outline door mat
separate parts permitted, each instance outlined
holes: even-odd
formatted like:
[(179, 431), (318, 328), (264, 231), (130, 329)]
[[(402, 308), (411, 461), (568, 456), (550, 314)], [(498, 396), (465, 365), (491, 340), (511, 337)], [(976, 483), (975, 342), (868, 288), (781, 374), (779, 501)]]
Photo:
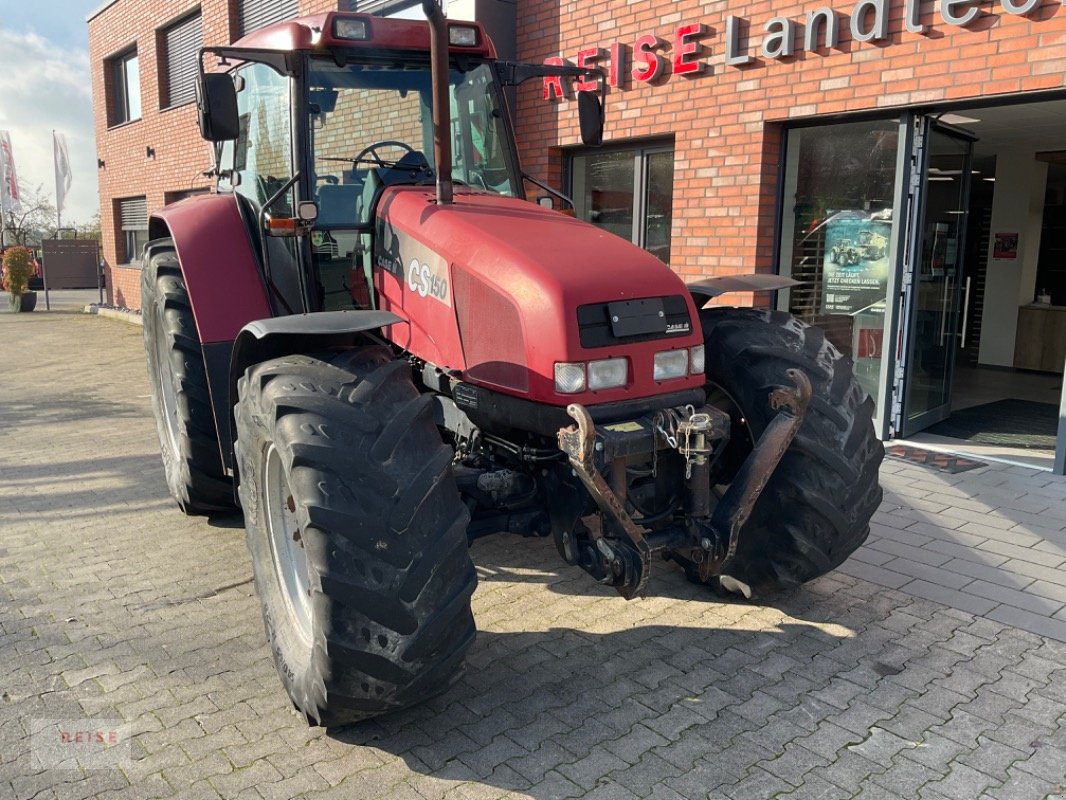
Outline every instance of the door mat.
[(1058, 428), (1059, 406), (1055, 404), (1016, 399), (1007, 399), (953, 412), (949, 418), (929, 428), (924, 432), (985, 445), (997, 445), (1040, 450), (1054, 450)]
[(890, 445), (885, 448), (887, 456), (930, 467), (948, 473), (959, 473), (986, 466), (986, 463), (953, 454), (932, 451), (906, 445)]

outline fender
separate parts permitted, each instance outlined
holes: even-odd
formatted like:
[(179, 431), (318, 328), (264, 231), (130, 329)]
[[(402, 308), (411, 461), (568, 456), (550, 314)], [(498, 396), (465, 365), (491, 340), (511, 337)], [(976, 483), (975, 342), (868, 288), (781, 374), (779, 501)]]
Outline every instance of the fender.
[(250, 366), (282, 356), (340, 346), (352, 346), (358, 343), (360, 333), (406, 322), (391, 312), (378, 310), (342, 310), (255, 320), (244, 326), (236, 336), (229, 361), (227, 404), (224, 416), (216, 405), (216, 414), (221, 441), (229, 443), (223, 449), (224, 463), (235, 472), (233, 461), (233, 445), (236, 439), (233, 411), (238, 399), (237, 385), (239, 379)]
[(166, 227), (174, 243), (188, 292), (201, 343), (205, 346), (222, 342), (232, 342), (243, 327), (252, 321), (272, 316), (260, 267), (245, 223), (240, 213), (236, 196), (231, 194), (211, 194), (192, 197), (154, 212), (150, 224), (150, 236), (154, 239), (167, 235), (161, 228)]
[(767, 273), (741, 274), (715, 276), (685, 284), (699, 309), (713, 298), (726, 293), (739, 292), (773, 291), (799, 285), (803, 283), (788, 276)]

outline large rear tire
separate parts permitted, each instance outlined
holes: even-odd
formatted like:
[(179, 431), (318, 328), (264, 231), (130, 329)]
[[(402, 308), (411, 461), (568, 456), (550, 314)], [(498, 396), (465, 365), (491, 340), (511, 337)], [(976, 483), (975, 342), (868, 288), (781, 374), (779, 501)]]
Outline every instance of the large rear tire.
[(294, 704), (309, 723), (337, 726), (413, 705), (444, 691), (455, 681), (476, 631), (469, 601), (477, 582), (465, 534), (470, 515), (461, 501), (451, 470), (452, 450), (443, 444), (433, 420), (428, 396), (418, 394), (406, 363), (393, 360), (385, 347), (369, 346), (340, 352), (282, 357), (250, 368), (240, 382), (236, 415), (239, 486), (256, 584), (277, 671)]
[(150, 243), (147, 248), (141, 283), (142, 316), (150, 395), (155, 417), (168, 489), (185, 514), (202, 514), (234, 508), (232, 484), (223, 467), (217, 431), (212, 410), (203, 352), (186, 287), (172, 240), (164, 239)]
[(785, 372), (791, 368), (802, 369), (811, 380), (813, 395), (805, 419), (741, 531), (735, 558), (726, 567), (721, 585), (737, 591), (737, 580), (756, 594), (797, 586), (833, 570), (858, 548), (869, 535), (869, 520), (883, 498), (877, 471), (885, 453), (872, 426), (873, 402), (855, 381), (850, 360), (826, 340), (821, 329), (805, 324), (785, 312), (732, 308), (711, 308), (700, 312), (706, 347), (709, 401), (731, 412), (733, 431), (716, 483), (726, 483), (776, 414), (768, 398), (776, 387), (793, 387)]

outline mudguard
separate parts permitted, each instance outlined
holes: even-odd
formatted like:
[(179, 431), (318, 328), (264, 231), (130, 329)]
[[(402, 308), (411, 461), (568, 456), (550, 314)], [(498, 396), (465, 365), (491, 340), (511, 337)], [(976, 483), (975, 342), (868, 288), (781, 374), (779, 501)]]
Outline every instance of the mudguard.
[(228, 443), (229, 447), (223, 447), (223, 455), (228, 468), (233, 468), (233, 447), (236, 437), (233, 421), (233, 410), (238, 399), (237, 382), (249, 366), (271, 359), (296, 353), (303, 353), (330, 347), (355, 345), (363, 332), (406, 322), (391, 312), (376, 310), (342, 310), (255, 320), (243, 327), (233, 343), (229, 358), (227, 405), (224, 411), (216, 406), (216, 417), (221, 441)]
[(236, 196), (231, 194), (206, 194), (192, 197), (156, 211), (150, 221), (150, 236), (154, 239), (169, 235), (175, 246), (192, 307), (201, 343), (205, 345), (222, 342), (232, 342), (243, 327), (254, 320), (272, 316), (263, 278), (247, 227), (241, 216)]
[(793, 287), (802, 282), (789, 277), (767, 273), (714, 276), (686, 284), (686, 287), (695, 300), (697, 307), (701, 307), (709, 300), (720, 295), (733, 292), (746, 292), (771, 291)]
[[(249, 366), (277, 357), (326, 347), (352, 345), (360, 332), (406, 322), (392, 312), (378, 310), (342, 310), (256, 320), (249, 323), (239, 332), (234, 343), (230, 363), (231, 387), (235, 388), (237, 380)], [(236, 403), (236, 396), (233, 392), (231, 399)]]

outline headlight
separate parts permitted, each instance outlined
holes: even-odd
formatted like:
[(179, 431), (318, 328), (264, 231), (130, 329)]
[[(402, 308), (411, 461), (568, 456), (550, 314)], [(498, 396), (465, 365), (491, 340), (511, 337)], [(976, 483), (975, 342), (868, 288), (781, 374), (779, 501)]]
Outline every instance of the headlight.
[(466, 26), (451, 25), (449, 28), (449, 42), (451, 45), (467, 47), (475, 47), (478, 43), (477, 28)]
[(654, 380), (659, 381), (683, 377), (688, 374), (689, 364), (688, 350), (679, 350), (663, 351), (655, 354), (653, 373)]
[(691, 356), (690, 365), (690, 374), (703, 374), (705, 371), (705, 345), (698, 345), (690, 349)]
[(356, 40), (366, 40), (368, 36), (366, 21), (357, 19), (336, 18), (334, 21), (334, 29), (333, 34), (336, 39)]
[(628, 380), (628, 360), (624, 358), (614, 358), (589, 362), (588, 367), (588, 388), (594, 391), (625, 386)]
[(581, 363), (575, 363), (555, 362), (554, 369), (555, 388), (557, 392), (564, 394), (574, 394), (584, 391), (586, 387), (586, 378), (585, 365)]

